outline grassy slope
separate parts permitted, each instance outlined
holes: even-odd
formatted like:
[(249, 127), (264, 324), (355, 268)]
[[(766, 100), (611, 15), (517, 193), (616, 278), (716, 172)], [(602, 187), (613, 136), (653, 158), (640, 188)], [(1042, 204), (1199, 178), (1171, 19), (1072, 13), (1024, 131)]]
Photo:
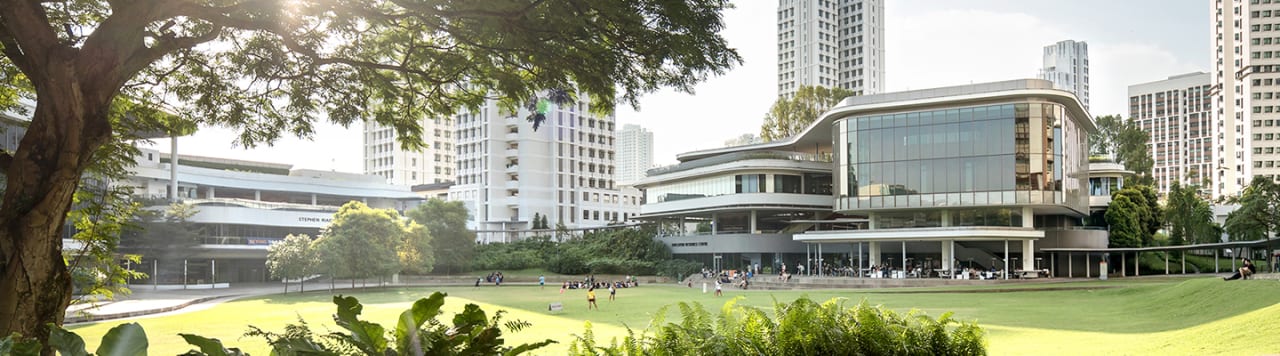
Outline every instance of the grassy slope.
[[(725, 291), (728, 296), (744, 296), (740, 304), (770, 309), (775, 298), (788, 301), (804, 294), (818, 301), (836, 297), (849, 299), (849, 305), (862, 300), (898, 309), (920, 309), (935, 317), (950, 310), (961, 320), (976, 320), (989, 331), (990, 350), (995, 354), (1095, 354), (1204, 353), (1249, 354), (1280, 351), (1280, 339), (1273, 320), (1280, 320), (1280, 284), (1275, 281), (1224, 282), (1217, 278), (1175, 279), (1156, 278), (1045, 285), (1052, 288), (1067, 285), (1122, 287), (1099, 289), (989, 293), (904, 293), (900, 290), (804, 291)], [(574, 334), (582, 333), (584, 320), (590, 320), (599, 339), (625, 334), (624, 324), (642, 330), (659, 307), (681, 301), (698, 302), (713, 311), (729, 298), (716, 298), (697, 289), (657, 286), (620, 290), (618, 301), (608, 302), (607, 292), (599, 293), (602, 311), (585, 311), (585, 291), (573, 290), (560, 295), (557, 288), (506, 286), (474, 288), (442, 288), (451, 295), (445, 308), (458, 311), (467, 302), (475, 302), (489, 311), (506, 308), (510, 318), (529, 320), (536, 326), (531, 330), (506, 337), (509, 341), (522, 342), (551, 338), (563, 342), (541, 354), (558, 354)], [(220, 338), (255, 354), (265, 354), (262, 341), (239, 338), (249, 324), (276, 331), (301, 316), (318, 332), (336, 330), (330, 318), (333, 308), (327, 295), (309, 294), (257, 298), (227, 303), (203, 311), (139, 320), (151, 335), (152, 351), (158, 354), (176, 353), (189, 349), (176, 334), (186, 332)], [(366, 305), (364, 319), (390, 325), (409, 302), (429, 293), (427, 289), (415, 288), (357, 294)], [(92, 344), (115, 322), (75, 327)], [(566, 311), (553, 315), (544, 312), (547, 302), (565, 302)]]

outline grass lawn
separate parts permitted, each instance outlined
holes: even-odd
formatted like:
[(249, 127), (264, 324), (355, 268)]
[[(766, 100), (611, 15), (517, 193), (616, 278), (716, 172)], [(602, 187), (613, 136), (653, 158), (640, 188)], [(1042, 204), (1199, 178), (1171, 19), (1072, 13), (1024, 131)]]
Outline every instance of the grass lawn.
[[(506, 317), (532, 321), (534, 328), (506, 337), (510, 344), (551, 338), (562, 342), (538, 353), (560, 355), (575, 335), (583, 331), (584, 321), (590, 321), (598, 340), (624, 335), (626, 326), (642, 330), (659, 307), (683, 301), (700, 303), (714, 312), (730, 297), (743, 296), (739, 304), (771, 309), (774, 300), (788, 301), (803, 295), (821, 301), (836, 297), (848, 299), (850, 305), (863, 300), (901, 310), (919, 309), (934, 317), (951, 310), (960, 320), (976, 320), (987, 332), (992, 354), (1256, 354), (1280, 351), (1280, 283), (1274, 280), (1224, 281), (1218, 278), (1192, 278), (1152, 278), (1062, 283), (1026, 284), (1017, 287), (1089, 287), (1076, 290), (1010, 291), (1009, 286), (903, 289), (797, 291), (726, 291), (726, 297), (716, 298), (696, 288), (651, 285), (620, 290), (616, 301), (607, 301), (607, 291), (598, 291), (600, 311), (586, 311), (585, 290), (570, 290), (561, 295), (557, 286), (540, 289), (535, 286), (408, 288), (353, 293), (366, 305), (362, 319), (392, 327), (399, 313), (413, 301), (437, 289), (449, 293), (445, 308), (457, 312), (467, 303), (476, 303), (491, 313), (501, 308), (509, 311)], [(264, 341), (240, 337), (249, 325), (280, 332), (285, 324), (304, 318), (318, 333), (338, 330), (331, 318), (334, 307), (328, 294), (266, 296), (225, 303), (201, 311), (136, 320), (149, 332), (152, 354), (180, 353), (190, 349), (176, 333), (191, 333), (223, 339), (225, 343), (259, 355), (267, 354)], [(79, 325), (70, 328), (85, 337), (92, 351), (102, 334), (121, 321)], [(565, 303), (565, 311), (553, 314), (544, 311), (548, 303), (557, 301)], [(673, 311), (668, 320), (679, 318)]]

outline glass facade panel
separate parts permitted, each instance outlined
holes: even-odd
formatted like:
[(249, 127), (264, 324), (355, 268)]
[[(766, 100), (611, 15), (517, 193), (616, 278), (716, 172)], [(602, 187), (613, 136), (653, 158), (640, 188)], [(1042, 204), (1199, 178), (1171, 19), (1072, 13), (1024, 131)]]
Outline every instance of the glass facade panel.
[[(1087, 209), (1088, 183), (1082, 176), (1087, 169), (1084, 129), (1079, 128), (1061, 105), (1044, 102), (1031, 102), (979, 106), (952, 109), (844, 118), (847, 123), (842, 126), (848, 142), (837, 143), (849, 149), (849, 154), (844, 155), (847, 179), (840, 182), (847, 185), (842, 197), (915, 196), (911, 199), (870, 200), (868, 205), (896, 207), (1005, 204), (1025, 204), (1033, 202), (1062, 203)], [(1013, 194), (1030, 191), (1060, 193), (1051, 195)], [(959, 193), (979, 193), (963, 196)]]

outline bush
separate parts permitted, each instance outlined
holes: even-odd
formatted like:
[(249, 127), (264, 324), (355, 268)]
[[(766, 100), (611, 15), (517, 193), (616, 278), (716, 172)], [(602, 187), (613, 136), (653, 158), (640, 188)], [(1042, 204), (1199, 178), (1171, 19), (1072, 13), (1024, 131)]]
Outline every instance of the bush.
[(699, 273), (703, 265), (700, 263), (686, 260), (674, 259), (663, 261), (658, 263), (655, 268), (657, 275), (675, 278), (687, 277), (694, 274)]
[(590, 269), (588, 268), (585, 254), (575, 249), (567, 249), (556, 255), (548, 258), (547, 269), (552, 272), (562, 274), (576, 275), (589, 273)]
[(591, 273), (604, 274), (648, 275), (653, 274), (655, 270), (654, 263), (646, 261), (636, 260), (630, 260), (615, 258), (599, 258), (588, 261), (587, 266)]
[(538, 250), (517, 245), (495, 244), (478, 246), (470, 266), (471, 270), (515, 270), (540, 267), (544, 266), (546, 262)]
[(718, 318), (714, 318), (699, 304), (678, 303), (682, 321), (678, 324), (665, 322), (667, 307), (660, 309), (652, 320), (650, 328), (639, 333), (629, 329), (629, 335), (621, 342), (606, 346), (596, 345), (589, 322), (586, 332), (574, 341), (568, 353), (575, 355), (637, 355), (720, 355), (980, 355), (986, 353), (984, 331), (974, 323), (954, 321), (948, 311), (936, 320), (914, 310), (903, 315), (879, 306), (872, 307), (863, 302), (851, 308), (843, 307), (843, 299), (833, 299), (820, 304), (806, 298), (801, 298), (789, 304), (775, 302), (773, 318), (758, 308), (737, 306), (735, 298), (725, 304)]

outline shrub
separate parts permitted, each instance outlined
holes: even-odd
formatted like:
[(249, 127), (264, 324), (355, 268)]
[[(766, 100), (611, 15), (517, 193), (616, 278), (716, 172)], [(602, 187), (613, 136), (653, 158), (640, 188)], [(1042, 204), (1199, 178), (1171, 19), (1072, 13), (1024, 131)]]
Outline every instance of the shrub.
[(562, 274), (568, 274), (572, 275), (589, 273), (590, 271), (587, 265), (585, 254), (575, 249), (568, 249), (547, 259), (548, 260), (547, 269), (552, 272)]
[(630, 275), (634, 274), (645, 275), (653, 274), (655, 270), (654, 263), (646, 261), (621, 259), (617, 258), (599, 258), (588, 261), (587, 266), (591, 273), (606, 274), (626, 274)]
[(655, 267), (656, 273), (660, 276), (664, 276), (674, 278), (686, 277), (700, 272), (703, 265), (701, 263), (686, 260), (676, 259), (672, 259), (657, 263)]
[(647, 330), (638, 333), (631, 329), (622, 341), (608, 346), (596, 345), (589, 322), (586, 332), (571, 344), (569, 353), (575, 355), (651, 355), (827, 355), (850, 354), (883, 355), (980, 355), (986, 353), (984, 331), (975, 324), (955, 321), (949, 312), (934, 320), (917, 311), (900, 314), (879, 306), (869, 306), (864, 302), (850, 308), (845, 307), (842, 299), (833, 299), (820, 304), (803, 297), (789, 304), (775, 302), (773, 318), (759, 308), (738, 306), (736, 298), (726, 303), (716, 319), (699, 304), (677, 303), (682, 319), (678, 324), (665, 322), (667, 306), (659, 310)]

